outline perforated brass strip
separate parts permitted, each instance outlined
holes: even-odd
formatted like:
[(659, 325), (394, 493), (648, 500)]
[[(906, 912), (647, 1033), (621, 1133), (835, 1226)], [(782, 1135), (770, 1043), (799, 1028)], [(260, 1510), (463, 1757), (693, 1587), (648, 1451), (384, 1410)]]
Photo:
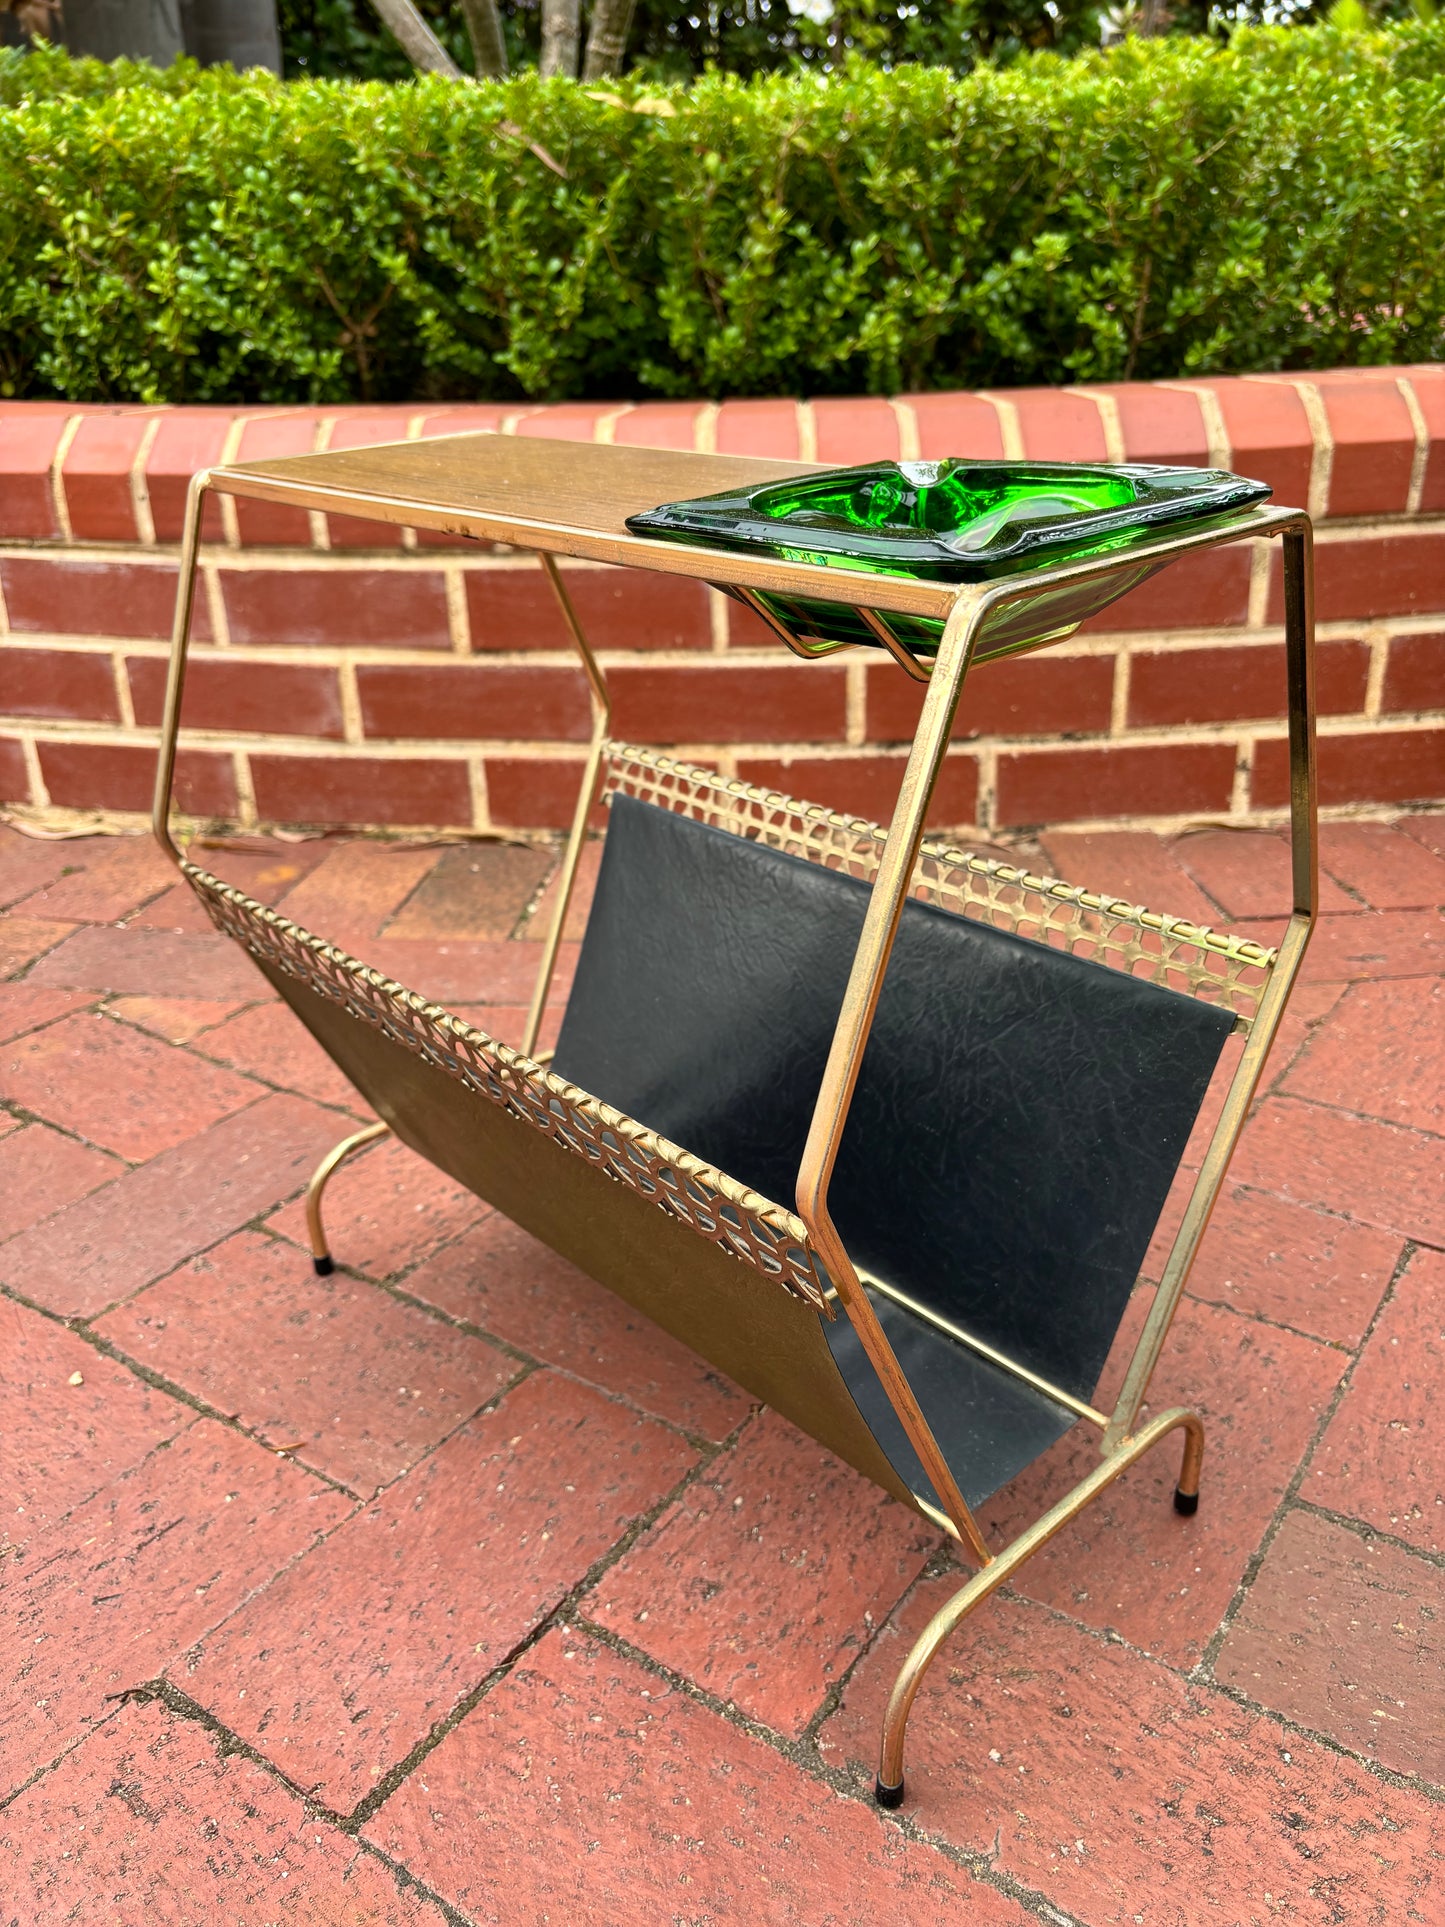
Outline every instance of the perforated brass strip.
[[(1015, 934), (1079, 955), (1233, 1011), (1240, 1031), (1248, 1030), (1279, 953), (1274, 949), (963, 850), (934, 839), (924, 839), (913, 893), (916, 897)], [(603, 794), (624, 793), (871, 882), (888, 832), (872, 822), (765, 790), (644, 749), (609, 743)]]
[(214, 924), (260, 960), (288, 974), (453, 1078), (646, 1197), (704, 1237), (829, 1316), (833, 1315), (800, 1219), (530, 1060), (232, 888), (185, 859), (180, 866)]

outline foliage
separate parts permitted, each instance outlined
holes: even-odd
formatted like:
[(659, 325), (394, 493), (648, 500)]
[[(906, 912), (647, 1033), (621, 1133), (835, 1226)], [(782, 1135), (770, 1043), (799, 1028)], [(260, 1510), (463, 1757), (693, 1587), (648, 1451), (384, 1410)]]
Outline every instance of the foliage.
[(200, 401), (856, 392), (1422, 360), (1445, 354), (1445, 25), (1417, 22), (1385, 32), (1247, 30), (1223, 47), (1189, 38), (1137, 43), (1067, 61), (1050, 52), (960, 78), (940, 69), (851, 66), (838, 75), (706, 76), (685, 90), (625, 81), (597, 90), (525, 74), (503, 84), (286, 82), (219, 70), (128, 74), (43, 51), (0, 67), (0, 319), (0, 388), (9, 395)]

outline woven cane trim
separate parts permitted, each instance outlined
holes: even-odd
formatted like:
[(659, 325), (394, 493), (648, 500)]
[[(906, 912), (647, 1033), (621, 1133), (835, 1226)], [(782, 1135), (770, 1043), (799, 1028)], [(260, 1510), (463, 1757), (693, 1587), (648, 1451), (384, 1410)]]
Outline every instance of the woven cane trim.
[[(1242, 1031), (1248, 1029), (1278, 953), (1272, 948), (965, 851), (931, 838), (923, 842), (913, 894), (932, 904), (1232, 1010)], [(875, 875), (887, 832), (868, 820), (839, 813), (635, 747), (609, 743), (603, 795), (623, 793), (868, 881)]]
[(182, 870), (216, 927), (268, 965), (277, 968), (478, 1094), (645, 1197), (717, 1246), (831, 1317), (834, 1311), (821, 1284), (801, 1220), (642, 1125), (215, 878), (186, 860)]

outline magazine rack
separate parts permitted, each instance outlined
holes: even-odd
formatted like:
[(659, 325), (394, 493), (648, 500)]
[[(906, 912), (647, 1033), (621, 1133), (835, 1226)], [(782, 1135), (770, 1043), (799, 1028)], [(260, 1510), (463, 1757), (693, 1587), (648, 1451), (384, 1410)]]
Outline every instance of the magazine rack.
[[(307, 1204), (317, 1270), (332, 1267), (319, 1213), (325, 1180), (351, 1150), (388, 1130), (609, 1287), (956, 1540), (977, 1571), (917, 1639), (885, 1714), (876, 1795), (887, 1806), (902, 1801), (904, 1729), (922, 1674), (957, 1623), (1166, 1434), (1184, 1433), (1177, 1510), (1197, 1509), (1204, 1432), (1197, 1413), (1177, 1407), (1140, 1421), (1147, 1390), (1306, 945), (1316, 910), (1310, 523), (1300, 511), (1255, 507), (1220, 522), (980, 584), (928, 582), (637, 537), (626, 518), (670, 500), (812, 473), (810, 465), (471, 435), (230, 467), (196, 476), (189, 498), (155, 802), (155, 831), (217, 926), (238, 942), (377, 1112), (379, 1122), (336, 1147), (314, 1176)], [(204, 497), (214, 491), (509, 544), (538, 553), (587, 676), (595, 725), (521, 1048), (512, 1050), (216, 879), (172, 841), (170, 805)], [(923, 821), (968, 673), (981, 662), (1045, 643), (1175, 558), (1245, 538), (1283, 539), (1294, 909), (1275, 949), (926, 838)], [(926, 688), (892, 823), (886, 828), (610, 740), (607, 681), (570, 604), (559, 555), (694, 576), (750, 602), (801, 656), (839, 645), (808, 630), (808, 611), (837, 610)], [(1091, 1401), (1227, 1034), (1241, 1039), (1172, 1247), (1109, 1410)], [(1101, 1460), (1076, 1487), (1005, 1548), (989, 1548), (976, 1516), (980, 1503), (1078, 1423), (1098, 1429)], [(555, 1054), (535, 1049), (582, 847), (598, 796), (611, 805), (597, 892)]]

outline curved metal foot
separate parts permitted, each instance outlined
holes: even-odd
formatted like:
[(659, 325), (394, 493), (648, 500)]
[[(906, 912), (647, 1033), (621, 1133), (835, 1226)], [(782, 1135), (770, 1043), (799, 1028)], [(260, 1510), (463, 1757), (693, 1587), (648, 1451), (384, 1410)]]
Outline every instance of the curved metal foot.
[(1196, 1504), (1203, 1449), (1203, 1426), (1198, 1414), (1180, 1407), (1164, 1412), (1123, 1443), (1041, 1519), (982, 1567), (933, 1617), (913, 1645), (896, 1679), (884, 1718), (875, 1795), (881, 1806), (897, 1806), (904, 1797), (904, 1752), (907, 1722), (923, 1676), (946, 1640), (962, 1620), (1126, 1470), (1170, 1432), (1182, 1428), (1187, 1433), (1178, 1490)]
[(322, 1198), (326, 1185), (340, 1164), (355, 1151), (389, 1133), (390, 1125), (379, 1121), (340, 1141), (321, 1161), (309, 1181), (306, 1196), (306, 1219), (315, 1275), (328, 1276), (334, 1271), (334, 1263), (325, 1234), (321, 1212)]

